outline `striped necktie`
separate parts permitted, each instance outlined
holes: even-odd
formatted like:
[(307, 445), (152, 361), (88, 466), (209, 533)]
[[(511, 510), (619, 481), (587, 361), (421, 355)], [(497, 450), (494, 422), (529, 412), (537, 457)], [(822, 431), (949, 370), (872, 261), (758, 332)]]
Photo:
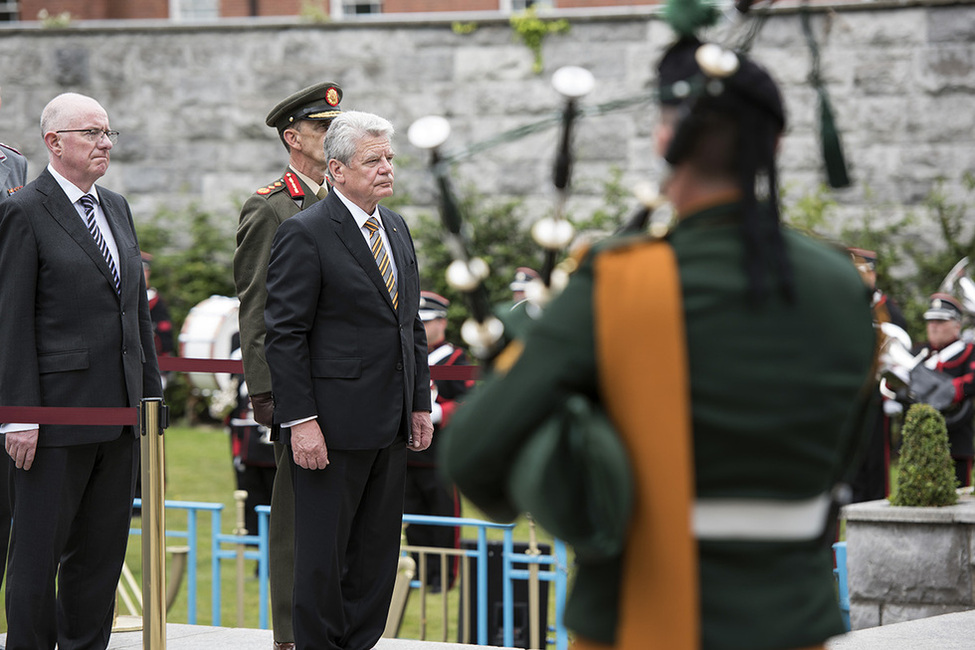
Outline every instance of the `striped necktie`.
[(385, 246), (379, 232), (381, 226), (375, 217), (371, 217), (363, 224), (369, 232), (370, 247), (379, 268), (381, 274), (392, 299), (394, 309), (398, 309), (398, 291), (396, 279), (390, 259)]
[(95, 207), (96, 201), (90, 194), (86, 194), (77, 200), (84, 207), (86, 223), (89, 231), (102, 255), (109, 267), (113, 279), (116, 292), (120, 294), (120, 279), (115, 262), (95, 218)]

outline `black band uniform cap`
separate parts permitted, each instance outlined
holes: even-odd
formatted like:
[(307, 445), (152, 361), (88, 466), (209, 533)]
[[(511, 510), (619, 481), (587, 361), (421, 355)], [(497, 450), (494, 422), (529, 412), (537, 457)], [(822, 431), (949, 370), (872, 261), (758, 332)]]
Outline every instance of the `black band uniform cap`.
[(343, 94), (341, 88), (333, 82), (324, 82), (303, 89), (291, 95), (277, 104), (266, 117), (267, 126), (275, 128), (280, 132), (299, 120), (324, 120), (333, 118), (341, 113), (340, 104)]
[(961, 322), (963, 318), (964, 313), (961, 306), (955, 298), (949, 294), (941, 293), (935, 293), (930, 297), (929, 308), (924, 314), (924, 320), (949, 320)]
[(419, 303), (418, 315), (423, 322), (447, 317), (450, 301), (446, 298), (432, 291), (421, 291)]

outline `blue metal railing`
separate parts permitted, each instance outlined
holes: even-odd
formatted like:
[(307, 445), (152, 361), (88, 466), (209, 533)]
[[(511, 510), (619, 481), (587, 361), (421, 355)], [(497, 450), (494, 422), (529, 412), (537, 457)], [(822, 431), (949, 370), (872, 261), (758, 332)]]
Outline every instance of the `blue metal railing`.
[[(514, 613), (513, 580), (529, 580), (531, 570), (514, 568), (514, 564), (535, 564), (553, 568), (538, 571), (538, 580), (555, 583), (555, 644), (557, 650), (567, 650), (568, 636), (562, 621), (567, 591), (568, 564), (566, 547), (563, 541), (554, 540), (552, 555), (530, 555), (513, 552), (513, 524), (502, 524), (475, 519), (404, 514), (403, 523), (443, 526), (466, 526), (476, 528), (476, 548), (465, 550), (462, 555), (475, 558), (477, 575), (477, 644), (488, 645), (488, 529), (502, 530), (502, 591), (503, 641), (508, 648), (514, 644)], [(221, 591), (220, 569), (222, 560), (237, 559), (237, 544), (257, 545), (257, 549), (244, 550), (244, 558), (257, 561), (259, 598), (259, 628), (268, 630), (268, 562), (269, 506), (257, 506), (258, 535), (237, 535), (220, 533), (223, 504), (214, 503), (166, 500), (166, 509), (186, 510), (187, 530), (166, 530), (166, 536), (186, 540), (187, 549), (187, 623), (197, 624), (197, 606), (198, 512), (209, 511), (211, 518), (212, 625), (219, 626), (221, 622)], [(141, 534), (141, 530), (132, 527), (129, 534)], [(134, 506), (141, 507), (141, 499), (135, 499)]]

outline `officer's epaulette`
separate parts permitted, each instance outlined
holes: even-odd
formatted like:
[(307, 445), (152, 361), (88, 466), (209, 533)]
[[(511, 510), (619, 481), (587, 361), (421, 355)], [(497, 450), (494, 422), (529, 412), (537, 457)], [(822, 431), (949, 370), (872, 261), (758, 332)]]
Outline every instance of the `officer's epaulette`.
[(10, 146), (3, 143), (0, 143), (0, 147), (2, 147), (14, 152), (15, 153), (22, 156), (23, 155), (21, 152), (14, 148)]
[(256, 190), (256, 194), (260, 195), (265, 196), (269, 195), (281, 190), (284, 186), (283, 179), (279, 179), (270, 184), (266, 186)]

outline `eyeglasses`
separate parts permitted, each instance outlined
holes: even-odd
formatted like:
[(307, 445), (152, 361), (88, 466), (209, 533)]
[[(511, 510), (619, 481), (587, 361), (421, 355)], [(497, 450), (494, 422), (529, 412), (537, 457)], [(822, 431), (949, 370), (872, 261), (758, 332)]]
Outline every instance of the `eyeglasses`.
[(89, 129), (71, 129), (67, 130), (59, 130), (55, 133), (81, 133), (85, 135), (90, 142), (98, 142), (104, 136), (106, 136), (112, 144), (117, 143), (120, 132), (115, 130)]

